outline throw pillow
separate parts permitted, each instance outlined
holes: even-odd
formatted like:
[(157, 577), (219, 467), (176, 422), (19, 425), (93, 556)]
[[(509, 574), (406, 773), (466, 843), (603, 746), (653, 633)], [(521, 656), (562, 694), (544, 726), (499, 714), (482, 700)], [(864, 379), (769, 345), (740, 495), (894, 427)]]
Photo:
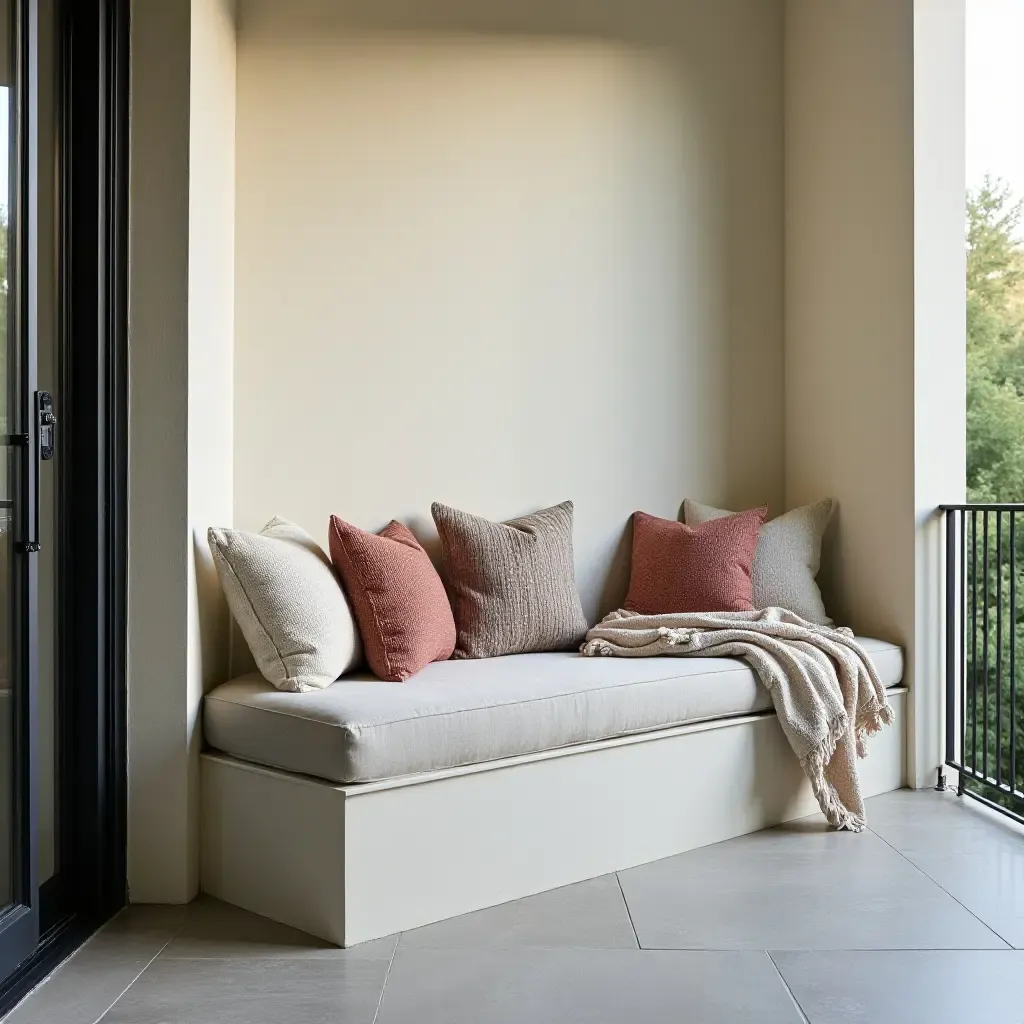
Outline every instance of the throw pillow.
[[(826, 499), (814, 504), (799, 507), (768, 522), (762, 527), (752, 566), (752, 601), (755, 608), (782, 607), (813, 623), (831, 625), (815, 578), (819, 569), (823, 536), (834, 509), (834, 500)], [(684, 503), (684, 519), (688, 525), (697, 525), (732, 515), (727, 511), (700, 504), (688, 499)]]
[(686, 612), (751, 611), (751, 569), (759, 531), (768, 509), (761, 508), (694, 527), (639, 512), (634, 513), (631, 576), (625, 608), (645, 614), (662, 614)]
[(373, 673), (383, 680), (403, 682), (432, 662), (450, 659), (455, 643), (455, 626), (445, 589), (426, 552), (409, 529), (397, 521), (392, 521), (378, 534), (368, 533), (332, 515), (330, 522), (330, 544), (331, 556), (350, 596), (361, 633), (368, 663)]
[(455, 658), (482, 658), (521, 653), (570, 649), (578, 646), (588, 629), (575, 583), (572, 537), (573, 527), (573, 504), (569, 501), (504, 523), (496, 523), (435, 502), (431, 509), (441, 540), (458, 637)]
[(209, 528), (208, 541), (227, 602), (251, 651), (261, 674), (278, 689), (299, 692), (328, 686), (342, 674), (356, 666), (362, 657), (359, 637), (347, 599), (324, 551), (304, 529), (275, 517), (257, 534), (227, 529)]

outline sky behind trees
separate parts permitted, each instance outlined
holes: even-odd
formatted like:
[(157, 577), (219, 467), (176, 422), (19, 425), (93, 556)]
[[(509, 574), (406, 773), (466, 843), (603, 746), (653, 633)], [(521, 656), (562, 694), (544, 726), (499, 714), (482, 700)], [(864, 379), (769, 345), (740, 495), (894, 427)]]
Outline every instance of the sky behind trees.
[(1021, 58), (1021, 49), (1024, 44), (1024, 0), (966, 0), (966, 163), (968, 188), (979, 189), (986, 175), (1002, 180), (1018, 198), (1024, 196), (1024, 62)]

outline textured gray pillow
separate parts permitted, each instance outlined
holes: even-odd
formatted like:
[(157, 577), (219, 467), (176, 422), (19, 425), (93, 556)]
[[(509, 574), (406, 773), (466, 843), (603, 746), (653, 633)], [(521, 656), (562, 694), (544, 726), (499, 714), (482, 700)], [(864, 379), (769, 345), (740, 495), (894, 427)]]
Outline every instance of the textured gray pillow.
[(230, 610), (237, 621), (262, 675), (279, 690), (304, 691), (327, 686), (362, 660), (360, 638), (345, 594), (326, 554), (303, 529), (276, 517), (258, 534), (212, 528), (208, 532), (210, 548)]
[[(834, 507), (833, 499), (826, 499), (815, 504), (799, 507), (766, 523), (761, 529), (752, 567), (752, 602), (756, 608), (782, 607), (811, 622), (828, 625), (833, 622), (828, 616), (815, 578), (819, 569), (822, 539)], [(688, 500), (684, 500), (684, 522), (693, 527), (734, 513)]]
[(481, 658), (520, 653), (570, 649), (579, 645), (588, 629), (575, 583), (572, 540), (573, 502), (564, 503), (505, 523), (495, 523), (435, 502), (431, 512), (438, 530), (445, 559), (448, 589), (457, 630), (456, 658)]

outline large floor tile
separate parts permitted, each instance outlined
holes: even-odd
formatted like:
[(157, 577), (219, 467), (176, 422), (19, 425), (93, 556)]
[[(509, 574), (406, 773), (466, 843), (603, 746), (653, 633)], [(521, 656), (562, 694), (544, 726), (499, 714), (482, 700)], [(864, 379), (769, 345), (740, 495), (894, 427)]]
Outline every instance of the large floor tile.
[(906, 855), (914, 864), (1010, 945), (1024, 950), (1024, 844), (1020, 850), (993, 850), (969, 854), (915, 853)]
[(642, 948), (753, 949), (1006, 948), (1001, 939), (904, 858), (873, 833), (836, 833), (814, 819), (746, 836), (620, 873), (624, 894)]
[(959, 799), (951, 794), (898, 792), (868, 801), (873, 830), (1013, 946), (1024, 949), (1024, 828), (968, 799)]
[(773, 953), (776, 963), (811, 1024), (964, 1024), (968, 1022), (996, 1022), (1000, 1024), (1024, 1024), (1024, 1001), (1021, 996), (1024, 973), (1024, 954), (1016, 951), (929, 951)]
[(211, 898), (202, 897), (191, 904), (190, 913), (180, 932), (163, 952), (163, 957), (171, 959), (236, 958), (268, 957), (276, 959), (311, 958), (389, 960), (397, 942), (398, 935), (341, 949), (313, 936)]
[(765, 953), (735, 953), (576, 949), (443, 950), (403, 948), (399, 946), (384, 993), (376, 1024), (568, 1024), (575, 1021), (590, 1024), (653, 1024), (676, 1020), (688, 1024), (725, 1024), (755, 1020), (760, 1024), (799, 1024), (801, 1019), (775, 968)]
[(102, 1018), (102, 1024), (286, 1024), (372, 1024), (390, 962), (386, 960), (344, 959), (335, 961), (257, 958), (250, 960), (157, 960)]
[(93, 1024), (143, 971), (182, 925), (186, 914), (186, 907), (132, 906), (124, 910), (95, 935), (41, 985), (34, 990), (5, 1020), (5, 1024)]
[(430, 925), (404, 933), (400, 941), (402, 946), (433, 947), (513, 947), (522, 946), (636, 948), (637, 943), (618, 881), (614, 875), (608, 875)]
[(959, 798), (951, 791), (944, 792), (900, 790), (867, 800), (867, 811), (869, 828), (903, 853), (938, 852), (953, 854), (983, 852), (997, 845), (1019, 849), (1024, 848), (1024, 827), (968, 798)]

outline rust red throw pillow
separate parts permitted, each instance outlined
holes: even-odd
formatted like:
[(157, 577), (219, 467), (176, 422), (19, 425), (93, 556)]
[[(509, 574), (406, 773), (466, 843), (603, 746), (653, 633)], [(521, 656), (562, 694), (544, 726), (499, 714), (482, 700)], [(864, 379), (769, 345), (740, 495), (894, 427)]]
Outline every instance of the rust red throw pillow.
[(752, 609), (751, 568), (761, 526), (767, 513), (767, 506), (707, 522), (695, 527), (638, 512), (633, 515), (633, 538), (630, 583), (625, 608), (644, 614), (662, 614), (684, 612), (744, 611)]
[(368, 533), (332, 515), (329, 533), (331, 559), (342, 580), (359, 627), (368, 664), (375, 675), (388, 681), (404, 681), (433, 661), (447, 660), (453, 654), (456, 638), (455, 622), (443, 584), (429, 557), (410, 530), (394, 520), (378, 534)]

